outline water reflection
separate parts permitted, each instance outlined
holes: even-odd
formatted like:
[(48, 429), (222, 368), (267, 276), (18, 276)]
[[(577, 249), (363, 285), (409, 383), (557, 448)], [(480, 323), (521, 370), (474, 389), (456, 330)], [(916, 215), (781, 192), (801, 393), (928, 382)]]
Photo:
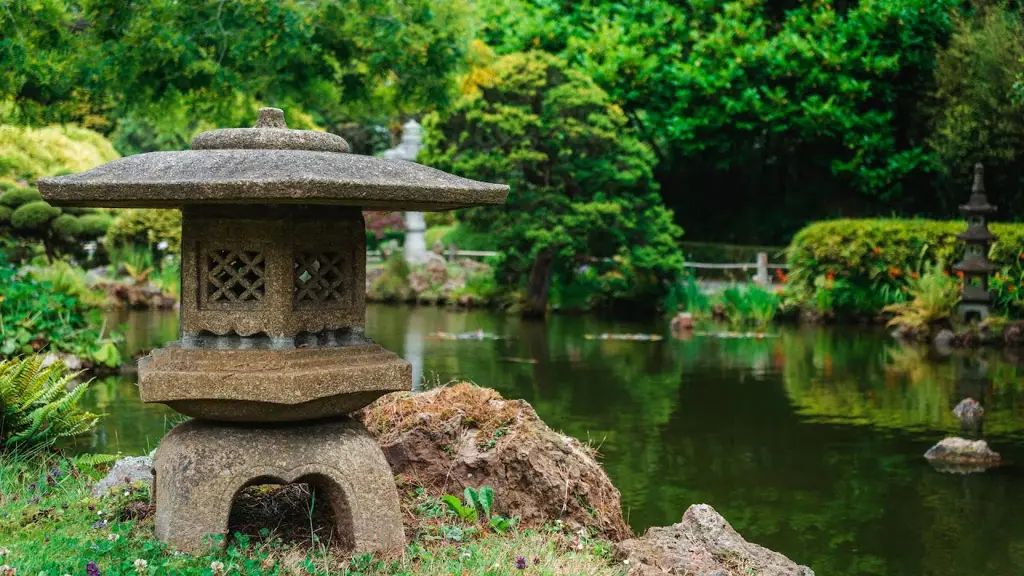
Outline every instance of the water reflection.
[[(786, 329), (764, 340), (693, 337), (686, 341), (638, 342), (585, 339), (584, 335), (605, 332), (669, 332), (661, 323), (603, 321), (592, 317), (554, 317), (547, 325), (484, 312), (454, 313), (439, 309), (371, 306), (367, 316), (367, 334), (408, 359), (429, 384), (465, 378), (498, 389), (504, 396), (527, 399), (550, 426), (593, 443), (603, 456), (603, 464), (623, 496), (623, 508), (635, 530), (676, 522), (689, 504), (706, 501), (720, 510), (747, 538), (787, 554), (825, 575), (911, 575), (1016, 574), (1024, 558), (1024, 526), (1020, 522), (1024, 481), (1016, 465), (973, 476), (941, 475), (924, 462), (923, 451), (944, 436), (958, 433), (960, 424), (950, 411), (967, 394), (985, 405), (985, 438), (1011, 462), (1020, 462), (1024, 451), (1024, 402), (1019, 367), (992, 353), (970, 358), (936, 357), (921, 349), (900, 347), (883, 333), (860, 330)], [(178, 417), (166, 408), (140, 405), (131, 374), (99, 384), (89, 395), (90, 405), (112, 414), (88, 443), (91, 450), (140, 452), (151, 446)], [(132, 329), (132, 346), (146, 348), (177, 335), (177, 319), (173, 315), (140, 319)], [(435, 332), (466, 332), (479, 329), (506, 337), (491, 341), (428, 339)]]

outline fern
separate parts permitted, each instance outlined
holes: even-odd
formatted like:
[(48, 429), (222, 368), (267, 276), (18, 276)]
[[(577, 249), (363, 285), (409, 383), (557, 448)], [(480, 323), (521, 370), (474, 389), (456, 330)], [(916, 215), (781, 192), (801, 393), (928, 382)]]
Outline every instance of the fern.
[(0, 446), (0, 450), (51, 445), (58, 440), (86, 432), (97, 423), (99, 416), (80, 409), (78, 405), (89, 383), (76, 384), (75, 379), (79, 374), (69, 373), (65, 365), (59, 361), (44, 367), (40, 356), (31, 356), (23, 359), (0, 362)]

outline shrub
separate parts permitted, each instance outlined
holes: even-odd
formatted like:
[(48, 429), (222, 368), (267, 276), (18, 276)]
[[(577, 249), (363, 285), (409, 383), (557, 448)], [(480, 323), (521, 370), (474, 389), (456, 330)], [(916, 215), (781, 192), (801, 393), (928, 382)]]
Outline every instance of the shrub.
[[(70, 208), (65, 210), (52, 206), (44, 200), (35, 188), (8, 184), (0, 198), (0, 229), (21, 244), (30, 246), (41, 242), (48, 256), (69, 255), (85, 260), (88, 256), (83, 249), (84, 243), (96, 240), (105, 233), (111, 217), (103, 212), (88, 208)], [(8, 250), (12, 259), (20, 261), (30, 257), (33, 249)]]
[(31, 181), (41, 177), (86, 170), (119, 157), (112, 144), (97, 132), (72, 125), (37, 128), (2, 125), (0, 129), (0, 178), (23, 179)]
[(37, 189), (29, 187), (9, 187), (0, 197), (0, 204), (11, 207), (16, 207), (29, 203), (43, 200), (42, 196)]
[(163, 242), (167, 242), (168, 252), (178, 253), (180, 249), (182, 218), (179, 210), (133, 209), (119, 211), (110, 224), (106, 234), (105, 243), (108, 250), (112, 252), (118, 247), (132, 244), (143, 246), (156, 246)]
[[(819, 311), (841, 313), (876, 313), (884, 306), (905, 300), (910, 287), (908, 282), (937, 262), (953, 263), (961, 260), (964, 245), (955, 237), (966, 229), (964, 221), (944, 221), (892, 219), (845, 219), (813, 223), (797, 233), (787, 251), (787, 259), (790, 268), (788, 280), (793, 290), (807, 302), (817, 302)], [(1020, 265), (1024, 244), (1024, 224), (996, 223), (989, 226), (999, 238), (988, 255), (999, 268), (1009, 269)]]
[(510, 184), (509, 200), (502, 206), (476, 208), (460, 214), (460, 227), (465, 224), (472, 232), (489, 234), (505, 256), (496, 269), (499, 282), (507, 288), (527, 287), (529, 314), (542, 313), (547, 308), (550, 283), (568, 284), (581, 264), (610, 261), (609, 280), (601, 299), (607, 304), (623, 302), (653, 308), (669, 283), (681, 271), (682, 259), (677, 242), (682, 233), (661, 201), (653, 173), (655, 152), (629, 127), (625, 113), (590, 79), (557, 57), (540, 52), (513, 53), (495, 60), (490, 76), (445, 113), (432, 114), (425, 119), (426, 136), (420, 158), (424, 163), (467, 177)]
[(908, 281), (911, 300), (887, 306), (884, 310), (894, 315), (888, 325), (898, 327), (917, 337), (927, 337), (934, 326), (951, 318), (959, 301), (960, 286), (956, 279), (949, 275), (944, 263), (940, 261), (929, 265), (927, 271)]
[(56, 273), (61, 279), (52, 278), (57, 284), (38, 280), (32, 276), (19, 273), (0, 255), (0, 359), (50, 350), (74, 355), (89, 363), (114, 368), (122, 362), (111, 338), (102, 335), (100, 311), (89, 307), (78, 297), (79, 283), (73, 278)]
[(69, 374), (63, 362), (56, 362), (44, 367), (41, 356), (33, 355), (23, 359), (0, 361), (0, 451), (30, 448), (50, 445), (58, 440), (83, 433), (93, 427), (98, 420), (98, 416), (80, 409), (77, 404), (87, 389), (88, 383), (74, 385), (73, 381), (77, 374)]

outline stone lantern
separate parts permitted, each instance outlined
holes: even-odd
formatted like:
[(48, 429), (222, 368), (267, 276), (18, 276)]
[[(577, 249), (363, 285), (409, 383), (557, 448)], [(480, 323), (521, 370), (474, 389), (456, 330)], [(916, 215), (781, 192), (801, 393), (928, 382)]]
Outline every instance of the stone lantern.
[(139, 384), (142, 401), (162, 403), (195, 419), (176, 426), (162, 441), (153, 460), (156, 537), (185, 551), (202, 551), (206, 536), (226, 534), (232, 501), (244, 487), (257, 484), (305, 482), (317, 487), (331, 505), (337, 533), (354, 552), (401, 550), (404, 540), (398, 498), (391, 471), (379, 447), (361, 424), (347, 416), (385, 393), (411, 389), (410, 364), (365, 337), (365, 231), (361, 210), (444, 210), (504, 202), (508, 187), (465, 179), (410, 162), (350, 154), (347, 142), (334, 134), (287, 129), (281, 109), (264, 108), (254, 128), (213, 130), (197, 135), (187, 151), (147, 153), (118, 159), (83, 173), (39, 180), (39, 190), (48, 201), (64, 206), (176, 208), (183, 212), (181, 338), (139, 360)]
[(998, 268), (988, 260), (988, 252), (991, 245), (998, 237), (988, 230), (986, 216), (995, 213), (997, 208), (988, 202), (985, 193), (983, 165), (975, 164), (973, 185), (968, 203), (960, 206), (960, 212), (966, 216), (968, 223), (968, 229), (956, 237), (966, 243), (965, 253), (962, 261), (953, 267), (955, 271), (963, 273), (964, 282), (959, 310), (961, 318), (965, 321), (974, 318), (983, 319), (988, 316), (991, 297), (988, 287), (989, 274)]

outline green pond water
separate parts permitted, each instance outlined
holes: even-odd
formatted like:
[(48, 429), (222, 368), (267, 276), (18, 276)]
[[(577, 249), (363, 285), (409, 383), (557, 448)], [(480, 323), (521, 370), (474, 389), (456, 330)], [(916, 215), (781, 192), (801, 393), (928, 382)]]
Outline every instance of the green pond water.
[[(883, 332), (864, 329), (782, 329), (764, 340), (695, 336), (689, 339), (642, 342), (586, 339), (587, 334), (648, 332), (669, 335), (664, 321), (616, 322), (589, 317), (554, 317), (544, 325), (486, 312), (453, 313), (444, 309), (370, 306), (366, 332), (379, 343), (407, 358), (426, 382), (437, 383), (466, 379), (530, 402), (548, 425), (598, 446), (604, 467), (622, 494), (624, 512), (635, 530), (677, 522), (690, 503), (711, 503), (747, 539), (783, 553), (824, 576), (883, 575), (918, 576), (1011, 575), (1024, 573), (1024, 473), (1017, 463), (1024, 462), (1024, 384), (1022, 369), (994, 353), (964, 359), (933, 357), (923, 350), (901, 347)], [(97, 381), (85, 400), (88, 408), (107, 413), (96, 432), (77, 444), (80, 450), (137, 454), (149, 450), (180, 417), (165, 407), (140, 404), (133, 373)], [(936, 472), (921, 455), (941, 437), (960, 433), (951, 408), (967, 394), (980, 400), (986, 409), (985, 437), (1011, 464), (982, 474), (958, 475)], [(110, 322), (124, 325), (126, 350), (149, 349), (177, 336), (176, 314), (133, 313), (111, 317)], [(480, 329), (504, 337), (499, 340), (445, 340), (430, 337), (436, 332), (461, 333)]]

